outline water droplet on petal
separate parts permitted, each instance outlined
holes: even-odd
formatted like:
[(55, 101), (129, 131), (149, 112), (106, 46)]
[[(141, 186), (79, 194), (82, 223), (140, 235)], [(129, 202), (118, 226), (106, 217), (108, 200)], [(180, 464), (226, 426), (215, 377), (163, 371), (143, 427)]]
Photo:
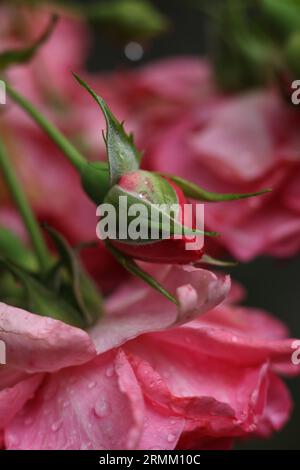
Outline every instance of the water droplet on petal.
[(91, 381), (88, 385), (88, 389), (91, 389), (95, 387), (96, 383), (97, 382)]
[(87, 450), (91, 448), (92, 447), (91, 443), (82, 443), (80, 447), (80, 450)]
[(62, 424), (62, 421), (56, 421), (58, 422), (54, 422), (51, 426), (51, 430), (54, 432), (56, 432), (61, 428)]
[(95, 415), (101, 418), (107, 416), (109, 412), (110, 408), (108, 403), (107, 402), (104, 398), (100, 398), (97, 402), (94, 408)]
[(114, 368), (112, 365), (110, 368), (109, 366), (106, 370), (106, 376), (108, 377), (112, 377), (114, 374)]
[(169, 435), (168, 433), (167, 440), (169, 443), (170, 443), (174, 441), (176, 437), (175, 435), (170, 433)]

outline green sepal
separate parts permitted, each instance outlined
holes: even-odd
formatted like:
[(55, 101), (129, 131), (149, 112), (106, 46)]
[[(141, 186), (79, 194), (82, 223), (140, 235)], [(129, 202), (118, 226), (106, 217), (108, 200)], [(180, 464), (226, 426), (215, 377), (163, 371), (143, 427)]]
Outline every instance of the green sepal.
[(108, 241), (106, 245), (110, 251), (119, 263), (130, 273), (140, 278), (152, 288), (161, 294), (176, 305), (178, 306), (179, 304), (178, 300), (168, 291), (155, 279), (148, 273), (140, 268), (135, 261), (131, 258), (123, 254), (118, 250), (112, 246)]
[(204, 264), (206, 265), (220, 267), (228, 268), (230, 267), (234, 267), (238, 265), (238, 262), (234, 261), (232, 261), (220, 260), (212, 257), (206, 254), (204, 254), (199, 261), (193, 264), (199, 266)]
[[(127, 208), (137, 204), (145, 207), (145, 217), (140, 216), (141, 226), (145, 228), (149, 236), (147, 239), (135, 240), (128, 238), (119, 240), (123, 243), (144, 244), (148, 242), (154, 243), (173, 235), (200, 236), (206, 235), (209, 236), (217, 236), (217, 232), (207, 232), (185, 226), (176, 219), (176, 215), (172, 209), (173, 205), (178, 206), (178, 201), (176, 193), (173, 187), (169, 184), (167, 180), (155, 174), (144, 171), (138, 171), (141, 176), (142, 183), (137, 186), (136, 191), (129, 191), (118, 185), (112, 187), (106, 197), (104, 202), (113, 206), (116, 210), (118, 215), (120, 204), (120, 197), (126, 197), (127, 204)], [(150, 238), (150, 228), (159, 232), (159, 237), (156, 241)], [(130, 228), (130, 222), (135, 219), (135, 216), (130, 217), (129, 214), (127, 218), (128, 222), (127, 227)], [(150, 181), (151, 185), (146, 186)], [(166, 207), (161, 208), (162, 204)]]
[(240, 194), (221, 194), (213, 192), (210, 192), (191, 182), (180, 177), (172, 175), (164, 175), (166, 176), (182, 189), (186, 197), (196, 200), (207, 202), (215, 202), (230, 201), (248, 198), (262, 195), (271, 192), (272, 190), (268, 188), (257, 192)]
[(9, 271), (18, 281), (24, 289), (24, 299), (21, 305), (18, 301), (15, 303), (13, 298), (11, 299), (12, 304), (20, 306), (36, 314), (53, 318), (78, 327), (83, 328), (86, 326), (78, 310), (71, 305), (55, 292), (51, 290), (42, 282), (38, 280), (35, 276), (11, 262), (1, 257), (0, 260), (0, 267)]
[(105, 117), (107, 129), (106, 130), (105, 142), (107, 150), (109, 166), (111, 187), (112, 186), (117, 183), (122, 175), (138, 170), (140, 165), (141, 155), (136, 148), (133, 141), (132, 135), (129, 135), (125, 132), (123, 124), (119, 122), (109, 109), (104, 100), (95, 93), (84, 80), (81, 79), (78, 75), (74, 74), (74, 76), (79, 83), (88, 91), (100, 107)]
[(97, 205), (101, 204), (104, 200), (106, 195), (110, 188), (110, 181), (109, 168), (107, 162), (88, 162), (82, 165), (80, 172), (81, 176), (81, 182), (84, 190), (91, 200)]
[[(59, 256), (59, 260), (56, 266), (52, 270), (51, 274), (53, 286), (68, 298), (75, 308), (80, 311), (84, 319), (86, 326), (92, 326), (99, 318), (103, 312), (103, 306), (102, 297), (94, 282), (83, 268), (81, 264), (76, 251), (74, 251), (62, 235), (52, 228), (45, 226), (55, 245)], [(64, 267), (64, 273), (61, 272)]]
[(36, 270), (38, 267), (34, 254), (28, 249), (20, 238), (12, 231), (4, 227), (0, 227), (0, 255), (4, 257), (17, 264), (21, 267), (25, 268), (29, 270)]
[(27, 62), (31, 60), (38, 50), (48, 39), (52, 33), (56, 25), (58, 18), (56, 15), (53, 15), (46, 29), (43, 33), (34, 44), (24, 48), (16, 49), (6, 50), (0, 53), (0, 71), (10, 66), (17, 64), (22, 64)]

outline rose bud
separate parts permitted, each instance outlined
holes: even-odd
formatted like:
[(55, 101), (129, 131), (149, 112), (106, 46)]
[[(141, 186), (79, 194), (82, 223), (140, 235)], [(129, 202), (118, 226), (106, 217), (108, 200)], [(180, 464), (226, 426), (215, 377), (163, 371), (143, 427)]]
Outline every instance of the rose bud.
[[(82, 79), (75, 75), (76, 79), (92, 96), (101, 108), (106, 121), (106, 134), (104, 138), (107, 150), (108, 166), (103, 162), (88, 163), (81, 172), (82, 183), (85, 190), (94, 202), (100, 204), (97, 214), (101, 217), (97, 230), (100, 237), (108, 240), (108, 244), (126, 257), (156, 263), (165, 263), (182, 264), (201, 261), (205, 263), (215, 261), (204, 254), (203, 245), (203, 235), (215, 236), (216, 232), (204, 232), (198, 229), (197, 224), (203, 225), (203, 206), (190, 204), (188, 198), (195, 200), (214, 202), (226, 200), (233, 200), (262, 194), (266, 191), (249, 194), (218, 194), (209, 192), (188, 181), (172, 175), (160, 175), (156, 173), (139, 170), (142, 155), (135, 147), (132, 136), (126, 133), (123, 126), (111, 112), (103, 99), (96, 94)], [(105, 211), (109, 215), (104, 217)]]
[[(186, 264), (192, 262), (199, 261), (203, 254), (203, 233), (196, 229), (196, 221), (195, 206), (189, 204), (182, 191), (176, 184), (164, 177), (146, 171), (138, 170), (121, 176), (117, 184), (112, 187), (105, 198), (105, 204), (109, 204), (116, 209), (117, 217), (126, 216), (123, 228), (118, 223), (114, 234), (107, 234), (111, 244), (121, 252), (133, 258), (145, 261), (160, 263)], [(100, 226), (106, 226), (106, 218), (100, 221)]]

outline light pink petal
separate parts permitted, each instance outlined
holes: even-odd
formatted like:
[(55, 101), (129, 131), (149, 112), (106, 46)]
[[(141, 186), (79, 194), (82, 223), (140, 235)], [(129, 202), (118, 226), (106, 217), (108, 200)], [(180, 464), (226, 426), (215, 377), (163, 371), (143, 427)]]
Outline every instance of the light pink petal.
[[(280, 249), (283, 256), (287, 256), (292, 254), (294, 249), (299, 245), (300, 235), (300, 219), (298, 215), (290, 211), (279, 206), (273, 207), (263, 208), (246, 221), (231, 225), (223, 224), (221, 229), (221, 221), (213, 224), (215, 230), (221, 230), (222, 234), (219, 241), (229, 248), (234, 257), (243, 261), (247, 261), (263, 252), (272, 255), (280, 255)], [(275, 250), (277, 246), (279, 250)]]
[(287, 374), (292, 375), (298, 375), (300, 372), (299, 366), (293, 365), (291, 359), (293, 339), (274, 339), (257, 335), (257, 337), (241, 333), (241, 330), (208, 325), (202, 324), (194, 321), (177, 329), (170, 330), (163, 333), (156, 333), (161, 336), (161, 340), (166, 341), (175, 348), (180, 346), (190, 350), (191, 353), (207, 354), (208, 350), (210, 357), (220, 361), (224, 360), (241, 367), (254, 367), (269, 360), (274, 370), (283, 371)]
[(192, 103), (196, 100), (207, 99), (207, 96), (212, 93), (213, 87), (212, 71), (207, 62), (191, 57), (186, 56), (160, 60), (144, 67), (138, 71), (138, 76), (137, 85), (141, 87), (162, 100), (164, 99), (173, 100), (176, 102), (182, 101), (186, 103)]
[(23, 407), (27, 401), (33, 397), (36, 390), (40, 384), (44, 376), (40, 374), (36, 374), (31, 377), (25, 379), (19, 382), (15, 385), (9, 388), (2, 389), (0, 392), (0, 428), (3, 429), (7, 426), (14, 417)]
[(150, 401), (165, 410), (171, 411), (195, 422), (197, 427), (203, 428), (203, 435), (220, 436), (238, 435), (253, 431), (256, 427), (255, 422), (262, 414), (265, 405), (268, 368), (266, 364), (262, 366), (241, 368), (222, 359), (222, 360), (211, 357), (208, 350), (206, 354), (194, 352), (180, 345), (171, 345), (161, 341), (162, 334), (150, 334), (126, 344), (126, 348), (137, 375), (138, 379), (144, 388), (144, 392)]
[(239, 282), (235, 281), (231, 283), (231, 288), (225, 300), (225, 303), (232, 304), (234, 304), (240, 302), (245, 299), (246, 295), (246, 290)]
[(5, 440), (8, 449), (92, 449), (96, 450), (131, 449), (174, 449), (180, 437), (185, 421), (183, 417), (177, 416), (173, 413), (160, 413), (150, 402), (145, 402), (139, 385), (125, 354), (121, 351), (113, 351), (100, 356), (84, 366), (70, 368), (49, 376), (38, 392), (34, 401), (28, 403), (22, 411), (6, 429)]
[(21, 415), (17, 416), (5, 431), (5, 441), (8, 449), (91, 449), (97, 450), (104, 449), (132, 449), (136, 447), (142, 430), (144, 411), (144, 404), (140, 389), (130, 366), (123, 353), (111, 352), (100, 356), (86, 365), (68, 369), (49, 376), (33, 401), (26, 406)]
[(210, 271), (187, 267), (173, 266), (171, 270), (170, 267), (160, 268), (161, 278), (159, 279), (164, 286), (180, 300), (180, 307), (178, 308), (170, 301), (141, 282), (135, 280), (125, 287), (118, 290), (107, 303), (107, 315), (92, 329), (91, 334), (96, 346), (98, 353), (106, 351), (146, 332), (162, 330), (188, 321), (207, 311), (212, 308), (223, 300), (230, 288), (230, 281), (228, 277), (218, 277)]
[(268, 387), (266, 404), (263, 415), (259, 421), (255, 434), (265, 438), (270, 437), (273, 432), (281, 429), (285, 425), (289, 418), (292, 410), (292, 400), (288, 389), (284, 383), (274, 374), (270, 374)]
[(274, 166), (273, 151), (274, 141), (271, 132), (269, 123), (271, 113), (278, 112), (280, 104), (274, 95), (256, 93), (232, 99), (228, 103), (222, 104), (205, 128), (195, 135), (193, 144), (195, 151), (199, 154), (199, 159), (219, 173), (226, 179), (250, 181), (261, 177)]
[(95, 354), (94, 347), (87, 333), (80, 329), (68, 325), (62, 322), (30, 313), (24, 310), (0, 303), (0, 339), (5, 342), (7, 353), (7, 366), (16, 368), (25, 372), (42, 372), (46, 371), (51, 372), (73, 365), (81, 364), (92, 358)]
[(173, 450), (176, 446), (184, 428), (185, 420), (183, 417), (175, 415), (171, 413), (159, 412), (156, 407), (147, 401), (146, 402), (144, 425), (141, 437), (137, 449), (144, 450)]
[(285, 324), (275, 317), (263, 310), (249, 307), (243, 307), (236, 305), (230, 305), (227, 301), (211, 310), (197, 320), (198, 321), (194, 324), (200, 327), (204, 326), (217, 328), (231, 332), (234, 336), (236, 334), (249, 339), (253, 339), (261, 341), (285, 340), (288, 336), (289, 332)]

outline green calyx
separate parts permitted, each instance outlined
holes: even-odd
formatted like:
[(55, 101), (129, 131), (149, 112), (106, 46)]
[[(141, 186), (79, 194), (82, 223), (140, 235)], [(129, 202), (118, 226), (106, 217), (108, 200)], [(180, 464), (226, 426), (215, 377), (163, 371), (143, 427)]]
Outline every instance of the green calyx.
[(109, 166), (111, 187), (112, 186), (117, 183), (122, 175), (138, 170), (140, 165), (141, 158), (141, 154), (136, 148), (134, 144), (132, 135), (129, 135), (125, 132), (123, 124), (119, 122), (110, 110), (103, 99), (94, 92), (85, 81), (81, 79), (78, 75), (74, 74), (74, 76), (79, 83), (87, 90), (101, 108), (106, 121), (106, 134), (104, 138), (106, 146)]
[[(216, 236), (216, 232), (205, 232), (185, 226), (181, 222), (180, 212), (183, 208), (179, 201), (175, 190), (166, 179), (152, 173), (141, 170), (130, 174), (120, 180), (119, 184), (113, 186), (108, 193), (104, 202), (115, 208), (117, 215), (117, 220), (125, 211), (127, 216), (126, 233), (123, 230), (120, 238), (120, 230), (117, 230), (117, 238), (124, 243), (144, 244), (148, 242), (153, 243), (172, 236), (177, 235), (195, 236), (199, 235)], [(132, 240), (128, 234), (132, 223), (138, 223), (143, 236), (137, 240)], [(154, 230), (155, 237), (151, 236)]]
[(102, 296), (92, 280), (82, 267), (77, 254), (60, 234), (51, 228), (47, 228), (48, 233), (52, 239), (56, 248), (57, 256), (53, 256), (46, 272), (41, 273), (31, 252), (15, 234), (5, 229), (0, 229), (0, 297), (1, 301), (27, 310), (38, 315), (50, 317), (80, 328), (85, 329), (93, 325), (103, 313)]
[(83, 164), (80, 170), (81, 180), (82, 186), (86, 193), (93, 202), (97, 205), (101, 204), (104, 200), (111, 186), (110, 183), (110, 179), (109, 168), (107, 162), (87, 162)]
[(193, 183), (180, 177), (172, 175), (165, 175), (171, 180), (179, 187), (181, 188), (185, 196), (191, 199), (197, 200), (205, 202), (218, 202), (231, 201), (259, 196), (269, 193), (273, 190), (269, 188), (263, 190), (251, 193), (231, 194), (224, 194), (212, 192), (208, 191)]

